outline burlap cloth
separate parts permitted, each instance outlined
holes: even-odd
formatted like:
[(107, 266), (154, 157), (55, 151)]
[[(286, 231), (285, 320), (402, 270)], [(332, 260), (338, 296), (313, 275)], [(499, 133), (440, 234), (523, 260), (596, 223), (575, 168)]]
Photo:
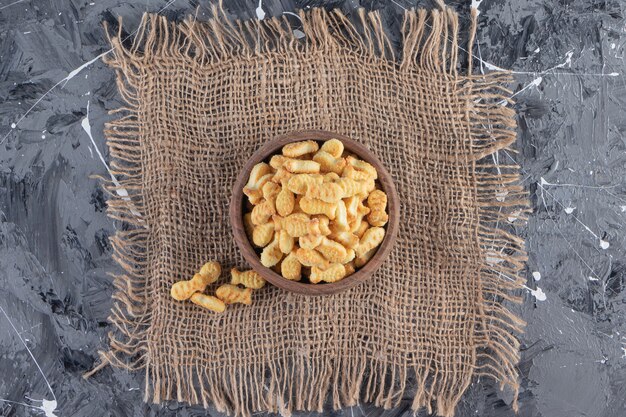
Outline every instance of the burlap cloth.
[[(494, 166), (491, 154), (510, 145), (515, 139), (514, 112), (502, 103), (510, 94), (503, 86), (509, 74), (468, 75), (468, 64), (458, 63), (458, 14), (443, 5), (433, 11), (408, 11), (403, 19), (401, 45), (391, 45), (378, 14), (361, 12), (350, 20), (340, 12), (315, 9), (301, 14), (303, 39), (295, 37), (286, 19), (231, 22), (218, 9), (212, 20), (175, 23), (156, 15), (146, 15), (132, 43), (123, 42), (121, 32), (109, 37), (114, 50), (107, 62), (117, 73), (118, 89), (127, 103), (105, 131), (118, 184), (110, 184), (109, 214), (128, 225), (110, 240), (124, 273), (116, 277), (110, 349), (101, 353), (103, 362), (131, 369), (145, 369), (145, 401), (176, 400), (247, 416), (256, 411), (322, 410), (326, 402), (337, 408), (365, 401), (388, 408), (410, 399), (413, 409), (425, 408), (449, 417), (474, 376), (487, 375), (517, 391), (518, 332), (523, 323), (503, 307), (502, 300), (517, 300), (509, 291), (521, 287), (520, 271), (525, 259), (523, 240), (501, 229), (512, 217), (520, 217), (525, 201), (516, 166)], [(226, 272), (232, 267), (247, 267), (233, 240), (228, 215), (231, 188), (239, 169), (257, 148), (274, 136), (301, 129), (320, 129), (340, 132), (364, 143), (382, 160), (394, 178), (401, 202), (399, 235), (393, 251), (380, 270), (367, 283), (335, 296), (311, 297), (295, 295), (269, 285), (255, 293), (252, 306), (234, 305), (221, 316), (169, 297), (170, 284), (191, 277), (206, 260), (219, 260)], [(468, 37), (474, 41), (475, 12)]]

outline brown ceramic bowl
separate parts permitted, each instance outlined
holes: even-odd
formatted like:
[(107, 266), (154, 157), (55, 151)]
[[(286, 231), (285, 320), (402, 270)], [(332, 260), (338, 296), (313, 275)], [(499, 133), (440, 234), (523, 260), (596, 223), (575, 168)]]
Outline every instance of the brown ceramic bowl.
[[(362, 144), (356, 142), (345, 136), (331, 132), (315, 130), (293, 132), (275, 138), (256, 151), (243, 167), (233, 187), (229, 214), (235, 240), (244, 257), (254, 270), (269, 282), (276, 286), (289, 291), (307, 295), (318, 295), (333, 294), (353, 287), (369, 278), (381, 265), (387, 257), (396, 239), (399, 219), (399, 207), (398, 196), (391, 176), (376, 156)], [(243, 190), (252, 169), (258, 163), (269, 160), (272, 155), (280, 154), (283, 146), (288, 143), (306, 140), (325, 141), (335, 138), (343, 142), (345, 150), (372, 164), (378, 170), (378, 183), (388, 197), (387, 211), (390, 218), (385, 226), (386, 230), (385, 237), (378, 250), (368, 263), (351, 275), (335, 283), (327, 283), (311, 284), (307, 282), (299, 282), (287, 280), (277, 273), (261, 264), (259, 255), (245, 233), (243, 218), (246, 199)]]

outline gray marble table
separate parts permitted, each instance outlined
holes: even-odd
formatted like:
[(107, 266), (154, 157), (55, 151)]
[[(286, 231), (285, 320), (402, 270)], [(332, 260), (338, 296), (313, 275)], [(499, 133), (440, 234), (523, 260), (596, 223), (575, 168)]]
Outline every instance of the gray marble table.
[[(108, 50), (100, 23), (123, 15), (126, 27), (135, 28), (143, 11), (159, 11), (175, 20), (198, 7), (197, 0), (123, 2), (118, 0), (2, 0), (0, 4), (0, 416), (187, 416), (219, 413), (173, 403), (160, 407), (142, 403), (143, 375), (108, 368), (86, 382), (80, 375), (92, 367), (111, 327), (106, 321), (111, 305), (112, 283), (106, 273), (115, 270), (108, 239), (119, 225), (106, 217), (104, 195), (91, 175), (107, 175), (108, 154), (102, 132), (108, 111), (121, 105), (112, 73), (102, 62), (101, 55)], [(519, 224), (517, 231), (527, 239), (530, 258), (523, 306), (513, 307), (529, 324), (522, 340), (520, 416), (567, 417), (582, 416), (615, 417), (626, 415), (625, 235), (626, 215), (626, 64), (626, 5), (623, 1), (567, 0), (486, 0), (481, 3), (478, 48), (482, 70), (503, 68), (515, 70), (514, 92), (519, 125), (518, 153), (499, 153), (496, 160), (504, 165), (515, 161), (522, 166), (524, 184), (531, 192), (533, 212), (527, 224)], [(457, 416), (512, 416), (509, 394), (498, 391), (489, 381), (479, 380), (472, 384), (457, 409)], [(352, 12), (357, 6), (383, 10), (385, 19), (392, 27), (414, 0), (371, 1), (339, 0), (324, 4)], [(320, 1), (262, 0), (262, 9), (267, 16), (315, 5)], [(410, 415), (409, 405), (385, 412), (367, 405), (333, 413), (342, 416)], [(231, 15), (254, 18), (258, 1), (224, 2)], [(447, 1), (465, 12), (470, 2)]]

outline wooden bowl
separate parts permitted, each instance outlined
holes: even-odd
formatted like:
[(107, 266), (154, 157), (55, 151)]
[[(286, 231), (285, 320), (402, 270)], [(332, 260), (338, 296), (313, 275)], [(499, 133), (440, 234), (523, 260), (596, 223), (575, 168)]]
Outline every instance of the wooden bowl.
[[(333, 294), (353, 287), (369, 278), (381, 265), (387, 257), (396, 239), (399, 219), (399, 207), (398, 196), (391, 176), (377, 157), (364, 146), (345, 136), (335, 133), (317, 130), (307, 130), (294, 132), (275, 138), (256, 151), (243, 167), (233, 187), (229, 214), (235, 240), (245, 259), (255, 271), (272, 284), (283, 289), (305, 295), (318, 295)], [(263, 161), (268, 162), (272, 155), (280, 154), (283, 146), (288, 143), (306, 140), (314, 140), (320, 142), (329, 140), (335, 138), (343, 142), (345, 150), (372, 164), (378, 170), (378, 181), (382, 189), (388, 197), (387, 211), (389, 218), (384, 239), (377, 251), (368, 263), (351, 275), (335, 283), (323, 283), (313, 284), (287, 280), (277, 273), (261, 264), (259, 255), (245, 233), (243, 218), (245, 202), (245, 196), (242, 191), (247, 182), (250, 172), (255, 165)]]

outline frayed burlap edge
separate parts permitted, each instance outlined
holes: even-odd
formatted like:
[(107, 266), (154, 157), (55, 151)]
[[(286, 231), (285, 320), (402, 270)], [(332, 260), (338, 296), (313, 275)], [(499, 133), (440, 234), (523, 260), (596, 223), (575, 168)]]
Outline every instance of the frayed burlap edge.
[[(503, 390), (507, 385), (515, 393), (513, 407), (517, 411), (519, 343), (514, 335), (522, 331), (525, 324), (502, 304), (505, 299), (519, 304), (522, 298), (516, 295), (524, 281), (520, 275), (526, 259), (523, 240), (503, 229), (514, 211), (516, 219), (524, 219), (527, 208), (526, 193), (519, 184), (518, 166), (497, 164), (491, 155), (510, 146), (516, 138), (514, 111), (505, 106), (511, 94), (504, 86), (510, 79), (510, 74), (503, 72), (480, 75), (457, 75), (459, 25), (457, 13), (440, 3), (439, 9), (406, 11), (402, 27), (401, 57), (394, 56), (394, 48), (386, 35), (378, 12), (359, 11), (356, 25), (338, 10), (330, 12), (319, 9), (299, 13), (306, 42), (295, 38), (285, 17), (241, 22), (229, 20), (219, 6), (214, 8), (214, 18), (202, 24), (191, 18), (177, 24), (155, 14), (146, 14), (131, 46), (124, 46), (121, 31), (109, 37), (114, 53), (105, 60), (117, 72), (117, 86), (127, 105), (114, 111), (122, 116), (107, 124), (105, 132), (111, 155), (113, 173), (120, 182), (104, 186), (109, 193), (108, 213), (111, 218), (128, 223), (129, 230), (117, 232), (111, 240), (115, 259), (124, 270), (123, 274), (114, 276), (114, 304), (110, 318), (116, 331), (109, 334), (110, 350), (100, 352), (101, 362), (86, 378), (108, 364), (128, 370), (146, 369), (145, 401), (162, 402), (174, 391), (178, 401), (215, 405), (218, 410), (248, 416), (254, 411), (271, 411), (289, 415), (292, 410), (322, 410), (329, 393), (334, 408), (353, 406), (364, 400), (387, 409), (399, 405), (407, 384), (384, 383), (389, 378), (415, 376), (417, 387), (411, 406), (414, 411), (423, 407), (442, 416), (453, 416), (455, 407), (472, 379), (437, 381), (437, 375), (422, 375), (418, 369), (371, 362), (363, 358), (344, 360), (297, 358), (288, 359), (279, 358), (261, 367), (212, 370), (182, 367), (166, 377), (151, 362), (146, 335), (152, 324), (145, 291), (147, 270), (144, 262), (148, 229), (142, 220), (141, 151), (137, 110), (140, 103), (135, 86), (140, 84), (138, 66), (156, 56), (182, 58), (195, 65), (211, 64), (234, 57), (256, 56), (260, 54), (333, 49), (344, 49), (367, 58), (385, 59), (398, 65), (401, 71), (420, 71), (445, 74), (451, 82), (455, 82), (467, 105), (466, 115), (474, 151), (472, 158), (476, 181), (477, 210), (482, 222), (475, 232), (483, 253), (479, 318), (475, 333), (476, 346), (474, 375), (494, 378)], [(470, 51), (476, 28), (476, 12), (473, 8), (470, 32)], [(290, 369), (291, 373), (280, 373), (278, 369)], [(467, 67), (471, 74), (471, 53)]]

